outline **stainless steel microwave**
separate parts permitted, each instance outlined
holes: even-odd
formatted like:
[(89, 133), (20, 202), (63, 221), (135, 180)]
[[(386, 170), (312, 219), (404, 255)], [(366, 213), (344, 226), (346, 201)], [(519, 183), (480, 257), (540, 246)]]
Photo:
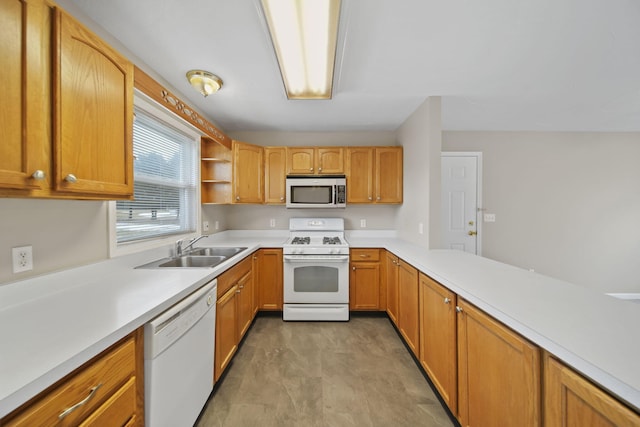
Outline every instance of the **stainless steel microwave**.
[(290, 176), (286, 177), (286, 208), (346, 208), (346, 179), (344, 175), (309, 176)]

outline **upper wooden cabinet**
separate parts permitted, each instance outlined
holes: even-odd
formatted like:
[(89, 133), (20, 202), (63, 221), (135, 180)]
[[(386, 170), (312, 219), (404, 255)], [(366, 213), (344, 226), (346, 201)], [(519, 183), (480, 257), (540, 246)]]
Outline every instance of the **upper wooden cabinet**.
[(344, 174), (344, 147), (286, 147), (287, 157), (287, 174)]
[(54, 151), (55, 189), (63, 192), (108, 194), (125, 196), (133, 194), (133, 64), (65, 13), (57, 9), (54, 29), (57, 51), (54, 56)]
[(402, 147), (348, 147), (346, 155), (347, 203), (402, 203), (403, 191), (403, 168)]
[(233, 203), (262, 203), (264, 199), (264, 191), (263, 180), (264, 176), (263, 151), (262, 147), (233, 140)]
[(284, 204), (286, 201), (286, 147), (264, 147), (264, 157), (265, 169), (264, 174), (265, 180), (264, 184), (265, 190), (265, 203), (270, 204)]
[(212, 139), (208, 137), (201, 137), (201, 199), (203, 204), (229, 204), (232, 200), (232, 150)]
[(545, 426), (554, 427), (574, 427), (585, 426), (608, 427), (631, 427), (640, 425), (640, 415), (621, 403), (570, 368), (554, 358), (547, 354), (544, 359), (544, 372)]
[(459, 420), (463, 426), (513, 426), (532, 427), (541, 425), (541, 381), (540, 350), (536, 346), (461, 298), (458, 298), (458, 411)]
[(133, 112), (133, 65), (126, 59), (63, 11), (44, 1), (36, 0), (28, 2), (4, 1), (0, 6), (0, 23), (3, 29), (0, 51), (2, 62), (0, 84), (8, 101), (0, 114), (0, 121), (3, 131), (3, 143), (0, 149), (0, 190), (0, 195), (105, 199), (131, 198), (133, 194), (133, 167), (132, 134)]
[(2, 142), (0, 146), (0, 189), (34, 190), (45, 189), (50, 187), (51, 155), (51, 47), (50, 35), (52, 11), (46, 2), (37, 0), (28, 2), (20, 1), (0, 1), (0, 26), (2, 33), (0, 40), (0, 90), (3, 95), (3, 106), (0, 110), (0, 127), (2, 131)]

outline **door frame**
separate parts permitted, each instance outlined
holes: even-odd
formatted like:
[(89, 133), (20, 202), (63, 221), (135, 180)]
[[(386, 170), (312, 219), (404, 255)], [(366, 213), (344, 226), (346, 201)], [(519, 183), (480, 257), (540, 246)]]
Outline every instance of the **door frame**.
[(461, 151), (457, 152), (443, 151), (441, 153), (441, 159), (444, 157), (476, 157), (477, 163), (476, 190), (476, 229), (477, 233), (476, 238), (476, 255), (482, 256), (482, 235), (483, 233), (482, 226), (484, 219), (483, 215), (485, 210), (483, 207), (482, 194), (483, 161), (482, 152), (467, 152)]

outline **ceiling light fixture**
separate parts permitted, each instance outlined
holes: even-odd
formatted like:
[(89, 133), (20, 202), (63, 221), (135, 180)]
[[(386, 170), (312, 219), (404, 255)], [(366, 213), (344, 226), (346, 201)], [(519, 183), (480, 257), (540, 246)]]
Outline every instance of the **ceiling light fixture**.
[(190, 84), (205, 97), (216, 92), (221, 88), (223, 83), (221, 79), (215, 75), (207, 71), (201, 70), (191, 70), (186, 73), (186, 76)]
[(332, 95), (333, 76), (336, 50), (339, 14), (341, 0), (261, 0), (288, 98), (293, 99), (330, 99)]

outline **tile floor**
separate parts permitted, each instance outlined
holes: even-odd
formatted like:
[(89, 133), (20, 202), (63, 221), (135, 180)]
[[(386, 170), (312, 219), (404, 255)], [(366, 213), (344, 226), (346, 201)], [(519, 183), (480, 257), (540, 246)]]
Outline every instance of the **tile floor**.
[(256, 320), (230, 367), (210, 399), (197, 424), (198, 427), (291, 426), (413, 426), (452, 426), (452, 423), (387, 318), (354, 316), (349, 322), (284, 322), (278, 317), (259, 316)]

